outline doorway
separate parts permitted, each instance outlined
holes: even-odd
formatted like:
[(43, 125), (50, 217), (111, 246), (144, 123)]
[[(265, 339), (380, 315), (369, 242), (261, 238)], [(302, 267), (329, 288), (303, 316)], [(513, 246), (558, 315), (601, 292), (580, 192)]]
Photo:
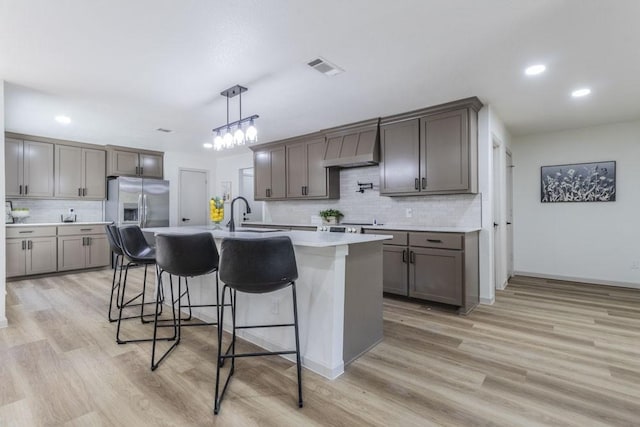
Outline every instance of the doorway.
[(511, 152), (507, 149), (506, 154), (506, 230), (506, 240), (507, 274), (507, 282), (513, 275), (514, 268), (513, 239), (513, 170), (514, 166)]
[(235, 219), (236, 223), (239, 223), (243, 221), (263, 221), (263, 206), (262, 202), (254, 202), (254, 168), (252, 167), (248, 168), (239, 169), (239, 195), (246, 198), (251, 208), (252, 212), (249, 214), (243, 211), (238, 213), (239, 217)]
[(208, 182), (207, 178), (208, 174), (207, 170), (187, 169), (179, 168), (179, 175), (178, 212), (178, 226), (193, 226), (206, 225), (208, 222)]
[(493, 196), (493, 201), (492, 205), (494, 258), (493, 268), (494, 278), (494, 285), (495, 289), (503, 289), (503, 256), (502, 233), (503, 226), (502, 203), (503, 196), (502, 185), (503, 170), (502, 166), (501, 151), (502, 146), (500, 142), (494, 139), (493, 144), (493, 186), (492, 190)]

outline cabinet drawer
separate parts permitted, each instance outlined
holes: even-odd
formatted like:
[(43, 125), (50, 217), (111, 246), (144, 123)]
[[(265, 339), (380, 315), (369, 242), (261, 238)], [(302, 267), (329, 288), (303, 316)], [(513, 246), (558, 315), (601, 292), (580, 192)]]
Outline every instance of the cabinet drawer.
[(413, 232), (415, 233), (409, 233), (409, 246), (426, 247), (448, 249), (457, 249), (459, 250), (463, 248), (463, 235), (456, 233)]
[(389, 235), (393, 237), (392, 239), (383, 241), (383, 245), (399, 245), (406, 246), (408, 243), (408, 233), (400, 231), (391, 231), (375, 229), (365, 229), (364, 232), (366, 234)]
[(87, 234), (106, 234), (105, 225), (71, 225), (67, 226), (59, 226), (57, 232), (58, 236), (76, 235)]
[(18, 238), (37, 237), (56, 236), (56, 227), (54, 226), (52, 227), (47, 226), (43, 227), (6, 227), (6, 238)]

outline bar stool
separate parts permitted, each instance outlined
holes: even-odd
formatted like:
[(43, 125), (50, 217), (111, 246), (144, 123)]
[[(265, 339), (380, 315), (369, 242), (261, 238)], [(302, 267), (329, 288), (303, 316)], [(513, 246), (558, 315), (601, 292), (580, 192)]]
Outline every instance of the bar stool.
[[(113, 316), (113, 307), (114, 293), (116, 294), (115, 303), (117, 309), (120, 309), (120, 289), (122, 281), (122, 272), (124, 268), (124, 260), (125, 256), (122, 250), (118, 229), (114, 224), (105, 224), (106, 235), (110, 246), (111, 252), (115, 255), (114, 270), (112, 281), (111, 292), (108, 313), (108, 318), (109, 322), (115, 322), (119, 319)], [(138, 317), (140, 316), (130, 316), (128, 317), (124, 317), (123, 320)], [(141, 304), (135, 304), (131, 303), (127, 306), (141, 306)], [(147, 302), (146, 305), (155, 304), (155, 302)], [(117, 282), (116, 279), (116, 275), (118, 275)], [(141, 312), (141, 316), (143, 316), (143, 312)]]
[[(298, 393), (298, 406), (303, 407), (301, 376), (301, 366), (295, 281), (298, 277), (295, 255), (290, 238), (286, 236), (251, 239), (235, 238), (227, 238), (223, 240), (221, 245), (220, 278), (224, 283), (222, 294), (222, 303), (224, 307), (227, 288), (232, 299), (232, 331), (231, 354), (221, 354), (222, 336), (222, 329), (219, 326), (214, 414), (219, 414), (221, 403), (235, 369), (235, 358), (244, 357), (292, 354), (296, 354)], [(292, 290), (294, 323), (265, 325), (252, 325), (236, 326), (236, 293), (241, 292), (255, 294), (263, 294), (273, 292), (289, 286)], [(288, 351), (245, 353), (236, 354), (235, 348), (236, 334), (237, 329), (284, 327), (294, 326), (296, 349)], [(221, 362), (228, 358), (232, 359), (228, 375), (221, 393), (219, 391)], [(223, 326), (224, 308), (220, 314), (220, 324)]]
[[(139, 303), (141, 309), (140, 318), (143, 323), (150, 323), (143, 318), (146, 316), (152, 316), (157, 313), (144, 314), (145, 299), (145, 296), (148, 266), (156, 263), (156, 256), (155, 249), (149, 246), (140, 228), (136, 225), (117, 228), (117, 234), (124, 257), (126, 257), (128, 261), (125, 268), (125, 276), (121, 286), (119, 309), (119, 314), (117, 322), (116, 340), (118, 344), (123, 344), (133, 342), (139, 342), (152, 341), (152, 338), (121, 340), (120, 337), (121, 321), (128, 318), (122, 316), (124, 307), (125, 308), (139, 305), (132, 303), (141, 297), (141, 303)], [(126, 287), (129, 268), (134, 265), (144, 265), (144, 276), (143, 280), (142, 291), (125, 302)], [(156, 310), (158, 305), (156, 301)]]
[[(218, 325), (220, 320), (218, 271), (219, 261), (219, 256), (212, 234), (205, 232), (191, 235), (163, 234), (156, 235), (156, 260), (158, 271), (158, 285), (156, 302), (156, 313), (158, 313), (158, 306), (160, 299), (164, 273), (168, 273), (173, 314), (170, 325), (160, 325), (161, 320), (155, 315), (151, 367), (151, 371), (155, 370), (159, 365), (180, 342), (182, 326), (195, 326)], [(215, 304), (191, 304), (188, 289), (188, 277), (193, 277), (215, 273)], [(159, 327), (173, 327), (175, 341), (156, 362), (156, 350), (157, 332)], [(191, 307), (216, 307), (216, 321), (182, 324), (182, 321), (191, 320)], [(174, 299), (173, 276), (178, 276), (178, 297)], [(189, 318), (182, 318), (180, 308), (189, 308)], [(187, 304), (183, 306), (182, 301), (183, 296), (187, 296)], [(183, 277), (186, 290), (182, 293), (182, 281)], [(176, 303), (178, 312), (176, 317)]]

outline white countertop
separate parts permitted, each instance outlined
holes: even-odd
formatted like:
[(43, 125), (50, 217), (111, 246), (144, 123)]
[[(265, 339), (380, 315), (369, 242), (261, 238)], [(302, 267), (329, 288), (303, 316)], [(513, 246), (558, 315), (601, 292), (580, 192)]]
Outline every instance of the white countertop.
[[(361, 227), (368, 230), (373, 230), (377, 229), (384, 230), (415, 231), (444, 232), (467, 233), (481, 231), (480, 227), (448, 226), (431, 226), (409, 225), (385, 224), (383, 225), (362, 225)], [(253, 221), (242, 222), (243, 225), (257, 225), (279, 227), (302, 226), (316, 227), (318, 225), (308, 224), (282, 223), (268, 223)]]
[(362, 234), (338, 233), (326, 233), (310, 231), (282, 231), (264, 232), (265, 228), (254, 229), (243, 227), (237, 227), (235, 232), (230, 232), (226, 229), (216, 229), (211, 226), (188, 226), (186, 227), (167, 227), (145, 228), (142, 231), (158, 234), (164, 233), (191, 234), (207, 231), (211, 232), (214, 238), (222, 239), (227, 237), (244, 238), (266, 238), (278, 236), (289, 236), (294, 246), (315, 247), (330, 247), (386, 240), (393, 238), (390, 236)]
[(111, 224), (111, 221), (98, 221), (96, 222), (73, 222), (65, 223), (61, 222), (43, 223), (20, 223), (6, 224), (7, 227), (27, 227), (50, 226), (57, 226), (80, 225), (102, 225)]

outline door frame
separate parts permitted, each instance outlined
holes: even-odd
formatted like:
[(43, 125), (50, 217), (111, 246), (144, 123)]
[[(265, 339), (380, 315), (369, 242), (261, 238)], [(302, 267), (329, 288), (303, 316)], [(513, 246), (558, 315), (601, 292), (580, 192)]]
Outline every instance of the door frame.
[[(178, 208), (176, 222), (178, 226), (182, 226), (182, 199), (181, 185), (182, 183), (182, 172), (197, 172), (205, 174), (205, 191), (207, 198), (210, 193), (209, 180), (209, 171), (205, 169), (188, 168), (182, 167), (178, 167)], [(204, 208), (205, 218), (209, 218), (209, 214), (208, 210), (209, 208), (208, 203), (204, 203)]]

